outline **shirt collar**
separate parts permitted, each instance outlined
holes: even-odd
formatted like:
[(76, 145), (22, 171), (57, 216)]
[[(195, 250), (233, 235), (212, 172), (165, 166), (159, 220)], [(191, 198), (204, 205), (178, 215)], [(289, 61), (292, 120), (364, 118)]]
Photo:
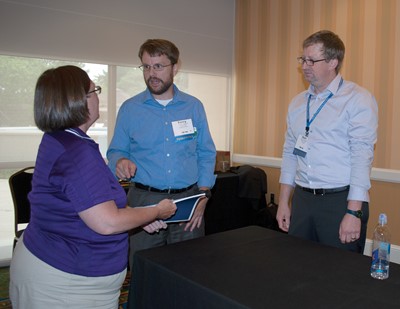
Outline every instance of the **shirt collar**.
[(73, 128), (69, 128), (64, 130), (64, 131), (79, 137), (83, 139), (89, 140), (93, 141), (94, 140), (90, 137), (84, 132), (79, 128), (77, 127)]

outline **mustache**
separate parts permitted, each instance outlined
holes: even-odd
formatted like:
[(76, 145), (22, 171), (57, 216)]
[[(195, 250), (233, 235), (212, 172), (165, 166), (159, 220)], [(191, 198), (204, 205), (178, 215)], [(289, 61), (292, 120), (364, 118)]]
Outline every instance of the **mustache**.
[(160, 79), (156, 77), (152, 77), (148, 78), (147, 82), (157, 81), (162, 83), (164, 82)]

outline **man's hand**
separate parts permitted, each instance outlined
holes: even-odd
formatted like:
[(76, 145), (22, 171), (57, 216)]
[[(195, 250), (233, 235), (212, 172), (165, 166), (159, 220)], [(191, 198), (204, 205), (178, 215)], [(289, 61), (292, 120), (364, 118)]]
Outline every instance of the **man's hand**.
[(286, 232), (288, 232), (290, 224), (290, 220), (291, 212), (288, 204), (286, 203), (280, 202), (278, 207), (276, 219), (277, 219), (279, 226), (280, 229)]
[(291, 211), (289, 203), (291, 194), (292, 194), (293, 188), (292, 186), (285, 184), (281, 184), (280, 189), (278, 208), (276, 218), (278, 222), (279, 226), (280, 229), (286, 232), (288, 232), (290, 224), (291, 215)]
[[(340, 225), (339, 232), (339, 237), (342, 243), (348, 243), (353, 242), (359, 239), (361, 230), (361, 219), (354, 216), (354, 215), (346, 213), (343, 218)], [(362, 206), (362, 201), (358, 201), (348, 200), (348, 209), (355, 210), (360, 210)]]
[(201, 225), (204, 215), (204, 213), (208, 199), (209, 198), (203, 197), (198, 203), (198, 205), (196, 207), (191, 220), (187, 223), (184, 229), (184, 231), (188, 231), (189, 230), (192, 232), (195, 228), (199, 228)]
[(121, 180), (130, 179), (130, 178), (134, 177), (137, 168), (135, 164), (131, 161), (130, 160), (125, 158), (122, 158), (117, 161), (116, 168), (116, 176)]

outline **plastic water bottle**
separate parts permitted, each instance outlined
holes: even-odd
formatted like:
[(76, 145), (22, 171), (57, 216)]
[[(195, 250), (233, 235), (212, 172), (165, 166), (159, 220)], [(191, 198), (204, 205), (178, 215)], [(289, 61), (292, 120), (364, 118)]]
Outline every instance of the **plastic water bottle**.
[(371, 276), (376, 279), (381, 279), (379, 280), (387, 279), (389, 276), (390, 250), (390, 235), (389, 230), (387, 224), (387, 215), (383, 213), (379, 215), (379, 222), (374, 231), (373, 236), (372, 259), (371, 272)]

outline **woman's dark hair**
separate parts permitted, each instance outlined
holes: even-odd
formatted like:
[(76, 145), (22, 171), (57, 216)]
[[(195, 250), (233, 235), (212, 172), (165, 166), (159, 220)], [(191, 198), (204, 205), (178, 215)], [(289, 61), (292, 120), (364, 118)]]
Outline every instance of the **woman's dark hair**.
[(89, 112), (87, 104), (87, 96), (90, 86), (90, 79), (86, 72), (80, 68), (72, 65), (69, 65), (47, 70), (39, 77), (36, 86), (34, 98), (34, 119), (38, 128), (44, 132), (50, 132), (73, 127), (77, 127), (85, 123), (89, 118)]
[(141, 61), (142, 59), (143, 53), (146, 52), (152, 57), (157, 56), (166, 55), (169, 60), (170, 60), (172, 64), (174, 64), (178, 63), (179, 57), (179, 51), (177, 47), (171, 42), (167, 40), (161, 39), (150, 39), (146, 41), (145, 41), (140, 48), (138, 55)]

